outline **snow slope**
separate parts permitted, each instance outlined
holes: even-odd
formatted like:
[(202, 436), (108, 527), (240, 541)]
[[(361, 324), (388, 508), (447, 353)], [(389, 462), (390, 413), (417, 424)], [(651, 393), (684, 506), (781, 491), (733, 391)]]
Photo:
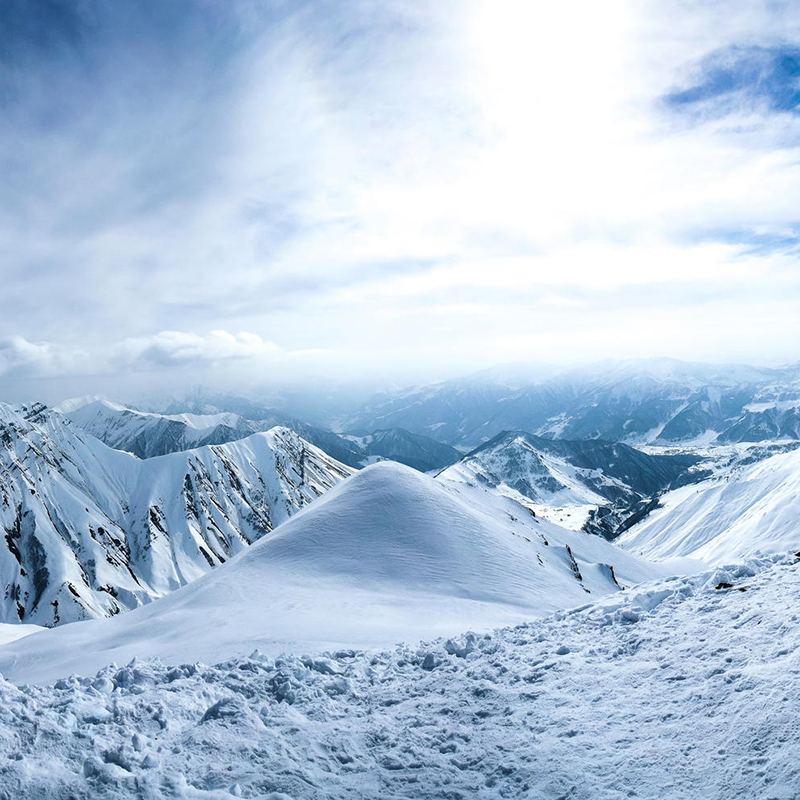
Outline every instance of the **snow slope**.
[(402, 465), (382, 461), (354, 475), (228, 563), (156, 603), (108, 620), (94, 620), (49, 630), (8, 645), (0, 651), (0, 673), (18, 681), (46, 681), (73, 671), (87, 674), (112, 661), (157, 656), (171, 663), (199, 660), (211, 662), (248, 653), (256, 647), (272, 654), (334, 648), (374, 648), (423, 637), (456, 633), (467, 626), (482, 630), (540, 615), (688, 566), (650, 565), (598, 537), (565, 529), (538, 519), (518, 503), (491, 492), (443, 484)]
[(0, 404), (0, 525), (5, 535), (0, 547), (0, 622), (21, 621), (45, 625), (113, 614), (146, 603), (199, 577), (272, 529), (352, 472), (287, 429), (279, 428), (228, 444), (143, 460), (105, 446), (62, 417), (40, 405), (16, 408)]
[(655, 559), (679, 556), (689, 556), (713, 563), (737, 559), (762, 551), (769, 552), (795, 551), (800, 549), (800, 449), (773, 456), (753, 464), (737, 467), (718, 478), (672, 491), (661, 498), (662, 507), (657, 509), (617, 540), (620, 546), (645, 558)]
[(142, 663), (104, 670), (95, 678), (60, 680), (55, 687), (17, 687), (0, 679), (0, 789), (7, 797), (57, 798), (230, 800), (235, 797), (305, 800), (371, 800), (375, 798), (531, 798), (535, 800), (666, 800), (793, 800), (800, 795), (800, 765), (796, 752), (800, 714), (800, 621), (785, 601), (800, 596), (800, 571), (794, 558), (754, 561), (729, 570), (656, 583), (610, 597), (577, 610), (494, 632), (367, 655), (349, 652), (272, 659), (258, 654), (213, 666)]
[(701, 458), (687, 454), (659, 455), (647, 454), (623, 444), (596, 440), (573, 441), (545, 439), (522, 431), (506, 431), (474, 450), (457, 463), (441, 472), (438, 478), (490, 487), (533, 507), (540, 515), (579, 530), (598, 506), (613, 505), (627, 510), (642, 500), (687, 479), (688, 472)]

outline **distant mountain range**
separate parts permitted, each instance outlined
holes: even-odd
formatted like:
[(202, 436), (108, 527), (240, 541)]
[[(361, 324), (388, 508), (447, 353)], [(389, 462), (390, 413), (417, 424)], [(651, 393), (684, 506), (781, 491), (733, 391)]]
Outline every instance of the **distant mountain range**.
[(548, 370), (538, 366), (513, 365), (480, 372), (465, 378), (378, 396), (343, 419), (341, 427), (371, 430), (397, 426), (468, 451), (506, 430), (523, 430), (541, 437), (567, 440), (601, 439), (632, 444), (690, 442), (743, 442), (800, 437), (800, 365), (779, 369), (732, 365), (695, 364), (668, 359), (634, 361), (609, 361), (578, 368)]
[(239, 399), (227, 399), (227, 409), (221, 410), (208, 403), (203, 406), (204, 413), (185, 412), (166, 414), (140, 411), (102, 398), (79, 398), (64, 402), (57, 408), (71, 421), (109, 446), (129, 452), (141, 458), (148, 458), (208, 445), (228, 443), (277, 426), (289, 428), (339, 461), (355, 468), (360, 468), (378, 459), (391, 459), (423, 471), (439, 469), (457, 461), (461, 455), (457, 450), (434, 439), (397, 428), (340, 435), (320, 427), (307, 424), (285, 413)]

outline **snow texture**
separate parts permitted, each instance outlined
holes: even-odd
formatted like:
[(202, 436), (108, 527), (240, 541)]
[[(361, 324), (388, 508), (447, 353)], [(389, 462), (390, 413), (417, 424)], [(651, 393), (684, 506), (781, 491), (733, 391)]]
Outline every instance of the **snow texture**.
[(652, 583), (577, 609), (483, 635), (469, 634), (369, 655), (350, 651), (273, 658), (258, 653), (212, 666), (142, 662), (107, 667), (91, 678), (64, 678), (51, 687), (19, 687), (0, 680), (0, 797), (50, 800), (99, 798), (286, 799), (512, 798), (602, 800), (681, 798), (685, 800), (791, 800), (800, 794), (800, 767), (795, 746), (800, 734), (800, 618), (786, 603), (800, 594), (800, 571), (795, 558), (774, 556), (699, 575)]

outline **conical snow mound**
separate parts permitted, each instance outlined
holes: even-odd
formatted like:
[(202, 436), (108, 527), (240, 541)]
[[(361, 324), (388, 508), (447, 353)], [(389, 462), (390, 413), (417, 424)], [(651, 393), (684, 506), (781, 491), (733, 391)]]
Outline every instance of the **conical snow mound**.
[(633, 583), (670, 572), (649, 566), (596, 536), (566, 530), (536, 518), (520, 504), (490, 492), (441, 483), (402, 465), (382, 461), (357, 473), (221, 567), (155, 603), (110, 620), (65, 626), (12, 643), (0, 650), (0, 672), (16, 680), (46, 680), (70, 671), (89, 673), (108, 663), (155, 655), (169, 662), (218, 661), (258, 649), (271, 652), (383, 647), (401, 641), (453, 634), (468, 628), (487, 629), (578, 604)]
[(249, 572), (267, 567), (284, 571), (299, 571), (317, 578), (339, 578), (355, 586), (420, 591), (484, 601), (532, 605), (533, 592), (545, 577), (537, 574), (536, 554), (530, 543), (512, 534), (509, 517), (487, 511), (462, 499), (459, 493), (410, 468), (391, 462), (380, 462), (361, 471), (295, 519), (282, 526), (238, 567)]

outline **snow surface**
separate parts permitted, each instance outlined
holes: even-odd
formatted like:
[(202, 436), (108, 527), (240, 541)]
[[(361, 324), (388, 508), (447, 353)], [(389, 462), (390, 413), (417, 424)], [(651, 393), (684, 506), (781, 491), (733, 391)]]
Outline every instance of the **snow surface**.
[(0, 649), (0, 673), (18, 682), (47, 682), (70, 672), (88, 674), (109, 663), (156, 656), (172, 663), (201, 660), (211, 662), (246, 654), (256, 648), (271, 654), (338, 648), (376, 648), (425, 637), (454, 634), (467, 627), (484, 630), (538, 616), (653, 578), (698, 569), (696, 561), (651, 565), (594, 535), (564, 529), (534, 517), (526, 508), (491, 491), (443, 483), (394, 462), (380, 462), (354, 475), (221, 567), (157, 602), (110, 619), (74, 623), (29, 637)]
[(644, 558), (653, 559), (686, 556), (713, 563), (733, 560), (760, 552), (800, 551), (800, 449), (776, 455), (754, 464), (738, 467), (712, 480), (674, 490), (661, 497), (662, 506), (616, 540), (620, 546)]
[(0, 623), (0, 645), (7, 644), (29, 635), (42, 631), (46, 629), (42, 626), (30, 624), (14, 623)]
[(7, 798), (181, 798), (227, 800), (239, 797), (285, 799), (516, 798), (588, 800), (666, 800), (792, 800), (800, 795), (800, 762), (795, 751), (800, 729), (800, 617), (786, 602), (800, 595), (800, 570), (794, 558), (772, 557), (700, 575), (652, 583), (567, 612), (484, 635), (470, 635), (368, 655), (347, 651), (301, 657), (253, 655), (210, 667), (199, 664), (168, 666), (147, 662), (103, 669), (96, 677), (63, 679), (53, 687), (22, 687), (0, 680), (0, 787)]

